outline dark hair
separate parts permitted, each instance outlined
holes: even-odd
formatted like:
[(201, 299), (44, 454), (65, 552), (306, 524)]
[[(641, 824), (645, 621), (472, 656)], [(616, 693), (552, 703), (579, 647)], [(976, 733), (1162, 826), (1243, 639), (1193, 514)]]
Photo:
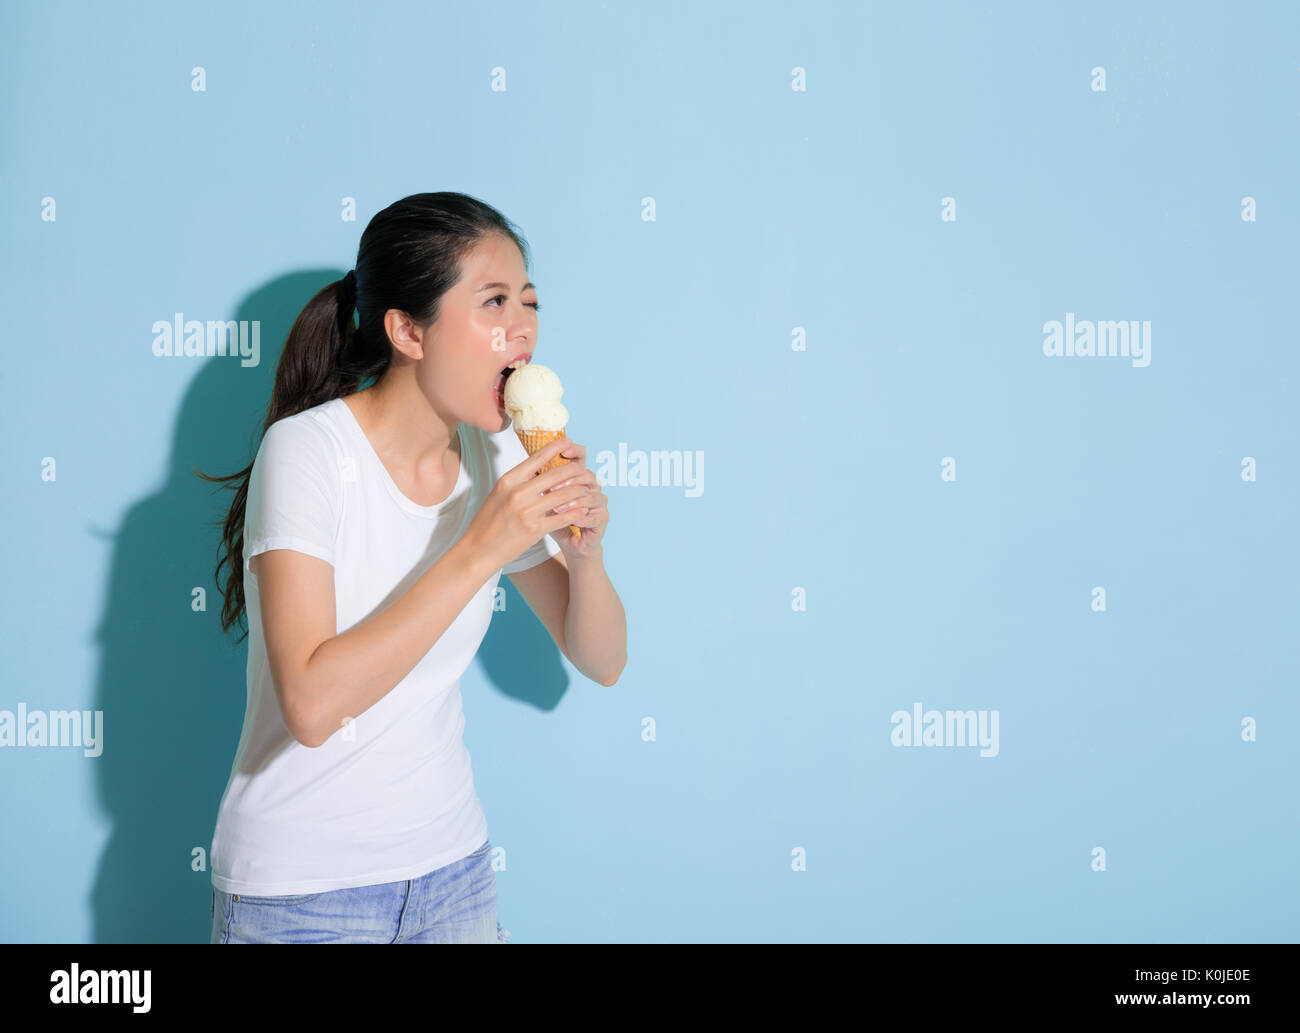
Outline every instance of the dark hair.
[[(382, 377), (390, 365), (394, 349), (384, 324), (388, 310), (400, 310), (424, 328), (437, 320), (442, 296), (460, 279), (462, 258), (483, 239), (495, 234), (511, 239), (519, 248), (527, 268), (530, 261), (527, 241), (501, 213), (476, 198), (455, 191), (412, 194), (374, 215), (361, 237), (354, 271), (320, 289), (306, 304), (290, 329), (278, 364), (262, 435), (277, 421), (359, 390), (366, 379)], [(197, 474), (207, 481), (223, 482), (236, 496), (223, 522), (222, 546), (225, 550), (213, 574), (225, 599), (220, 622), (224, 633), (243, 617), (247, 636), (243, 574), (243, 534), (248, 485), (254, 463), (226, 477)], [(224, 589), (219, 582), (223, 565), (231, 567)], [(359, 320), (353, 325), (353, 307)]]

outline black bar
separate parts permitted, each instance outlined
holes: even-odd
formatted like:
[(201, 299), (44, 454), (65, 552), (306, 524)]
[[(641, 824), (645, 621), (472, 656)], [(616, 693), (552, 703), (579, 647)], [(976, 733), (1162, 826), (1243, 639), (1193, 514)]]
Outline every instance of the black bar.
[[(274, 960), (256, 952), (203, 949), (214, 945), (8, 945), (0, 974), (6, 1018), (97, 1020), (108, 1010), (130, 1023), (225, 1014), (273, 1001), (296, 1018), (375, 1020), (390, 1006), (421, 1010), (431, 1006), (460, 1014), (453, 1001), (489, 1003), (483, 1021), (511, 1012), (546, 1023), (596, 1017), (599, 1003), (610, 1002), (601, 1025), (680, 1020), (676, 1005), (700, 999), (736, 1017), (788, 1005), (813, 1020), (841, 1001), (859, 1018), (886, 1017), (896, 1010), (928, 1023), (945, 1016), (968, 1021), (1015, 1017), (1056, 1020), (1093, 1016), (1182, 1021), (1203, 1015), (1222, 1023), (1290, 1013), (1285, 945), (981, 944), (724, 944), (626, 944), (670, 948), (666, 953), (622, 954), (601, 943), (602, 950), (563, 951), (499, 952), (492, 958), (404, 953), (397, 957), (357, 949), (316, 951), (278, 949)], [(122, 1003), (88, 1003), (82, 995), (117, 986), (128, 999)], [(133, 985), (142, 1001), (148, 971), (148, 1011), (137, 1011), (130, 992)], [(51, 998), (75, 989), (75, 1000), (57, 1003)], [(468, 995), (481, 987), (490, 991), (486, 999)], [(686, 948), (704, 952), (685, 960)], [(749, 947), (743, 960), (734, 952)]]

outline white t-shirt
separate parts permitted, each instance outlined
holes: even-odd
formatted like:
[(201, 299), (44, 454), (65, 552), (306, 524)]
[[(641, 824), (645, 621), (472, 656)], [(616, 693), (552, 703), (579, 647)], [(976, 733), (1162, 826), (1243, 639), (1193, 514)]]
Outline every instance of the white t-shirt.
[(341, 397), (275, 422), (263, 436), (249, 480), (244, 535), (244, 579), (249, 635), (246, 712), (232, 771), (220, 805), (211, 848), (212, 884), (225, 892), (270, 895), (311, 893), (415, 878), (469, 855), (489, 837), (465, 744), (460, 678), (473, 658), (491, 621), (493, 595), (501, 574), (526, 570), (561, 551), (548, 534), (484, 583), (448, 629), (400, 683), (316, 749), (297, 743), (284, 723), (268, 666), (256, 575), (249, 568), (250, 557), (272, 549), (293, 549), (333, 564), (337, 633), (342, 633), (392, 603), (459, 538), (499, 477), (528, 456), (512, 428), (494, 434), (465, 423), (459, 427), (462, 463), (455, 489), (439, 506), (419, 506), (399, 490)]

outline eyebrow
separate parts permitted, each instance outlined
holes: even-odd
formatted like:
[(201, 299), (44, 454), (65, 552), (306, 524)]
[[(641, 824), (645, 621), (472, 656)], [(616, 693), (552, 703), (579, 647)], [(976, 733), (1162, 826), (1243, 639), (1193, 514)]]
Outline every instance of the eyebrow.
[[(492, 282), (481, 285), (476, 292), (481, 292), (488, 289), (499, 288), (509, 290), (511, 285), (501, 282)], [(530, 281), (524, 284), (523, 291), (531, 288), (536, 289), (536, 285)]]

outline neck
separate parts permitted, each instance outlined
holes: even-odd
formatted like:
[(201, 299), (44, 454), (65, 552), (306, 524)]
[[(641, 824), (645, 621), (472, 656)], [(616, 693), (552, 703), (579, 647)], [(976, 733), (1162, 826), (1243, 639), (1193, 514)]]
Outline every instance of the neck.
[(436, 480), (448, 464), (454, 466), (459, 463), (459, 421), (434, 409), (411, 377), (396, 379), (386, 373), (377, 383), (346, 398), (377, 454), (391, 467), (419, 476), (428, 476)]

